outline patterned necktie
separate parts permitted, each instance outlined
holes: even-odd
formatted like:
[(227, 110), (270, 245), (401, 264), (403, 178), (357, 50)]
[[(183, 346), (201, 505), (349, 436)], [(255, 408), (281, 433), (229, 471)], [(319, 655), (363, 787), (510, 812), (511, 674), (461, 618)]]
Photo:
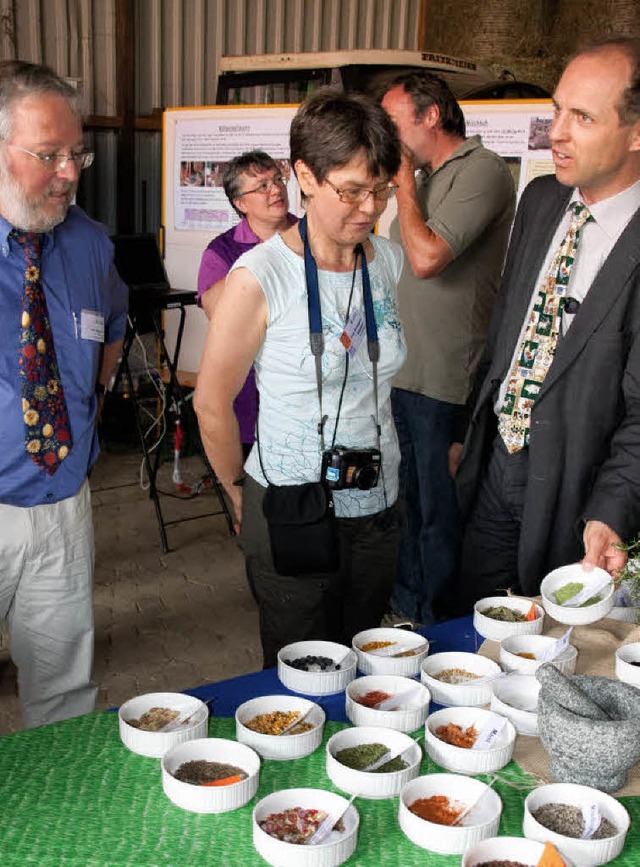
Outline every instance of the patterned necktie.
[(540, 288), (525, 330), (518, 354), (510, 372), (505, 398), (499, 414), (498, 431), (509, 453), (516, 453), (529, 444), (530, 418), (533, 405), (555, 355), (571, 272), (576, 256), (582, 227), (593, 218), (585, 205), (575, 202), (570, 205), (573, 212), (567, 233), (553, 259)]
[(13, 230), (11, 235), (24, 250), (26, 262), (22, 302), (22, 314), (19, 347), (19, 364), (22, 386), (22, 407), (25, 426), (25, 449), (39, 467), (50, 474), (54, 474), (71, 449), (72, 443), (69, 418), (55, 350), (45, 297), (40, 278), (40, 269), (43, 235)]

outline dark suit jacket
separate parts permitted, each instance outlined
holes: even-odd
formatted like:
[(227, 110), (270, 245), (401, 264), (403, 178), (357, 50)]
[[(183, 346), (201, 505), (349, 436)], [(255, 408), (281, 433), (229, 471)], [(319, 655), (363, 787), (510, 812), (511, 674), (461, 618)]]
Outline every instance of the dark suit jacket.
[[(519, 547), (519, 580), (525, 593), (538, 593), (540, 580), (553, 568), (580, 559), (583, 554), (581, 539), (585, 520), (601, 520), (627, 540), (640, 531), (640, 209), (633, 217), (594, 280), (567, 334), (559, 342), (555, 357), (532, 409), (528, 479)], [(525, 189), (514, 224), (503, 279), (477, 380), (475, 405), (456, 484), (463, 518), (468, 516), (476, 497), (496, 429), (494, 405), (499, 387), (507, 373), (538, 275), (555, 230), (569, 202), (572, 189), (560, 185), (552, 175), (536, 179)]]

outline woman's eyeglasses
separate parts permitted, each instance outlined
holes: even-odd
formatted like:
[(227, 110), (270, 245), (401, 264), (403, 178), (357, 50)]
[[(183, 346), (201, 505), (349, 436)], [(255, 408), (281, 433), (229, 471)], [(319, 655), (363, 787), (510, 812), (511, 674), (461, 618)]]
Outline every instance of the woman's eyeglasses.
[(263, 195), (268, 195), (271, 191), (273, 187), (281, 188), (286, 186), (286, 181), (284, 177), (278, 175), (271, 179), (262, 182), (254, 188), (243, 192), (238, 195), (237, 198), (241, 198), (247, 195), (255, 193)]
[(376, 200), (384, 203), (394, 196), (397, 186), (393, 184), (387, 184), (371, 189), (357, 187), (341, 189), (335, 186), (332, 182), (325, 178), (325, 182), (333, 189), (342, 203), (353, 204), (360, 204), (364, 202), (371, 196)]

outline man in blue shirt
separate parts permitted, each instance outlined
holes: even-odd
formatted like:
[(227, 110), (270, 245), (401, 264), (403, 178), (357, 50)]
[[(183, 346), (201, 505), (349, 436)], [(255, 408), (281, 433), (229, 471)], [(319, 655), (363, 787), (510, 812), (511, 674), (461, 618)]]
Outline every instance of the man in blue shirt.
[[(17, 667), (20, 696), (25, 725), (32, 727), (86, 713), (95, 708), (96, 686), (90, 681), (93, 658), (93, 534), (87, 474), (98, 456), (96, 421), (101, 397), (119, 357), (126, 324), (127, 292), (113, 265), (112, 246), (104, 228), (87, 217), (73, 202), (81, 170), (91, 164), (93, 155), (84, 149), (78, 93), (48, 68), (18, 61), (0, 62), (0, 618), (7, 621), (11, 655)], [(23, 294), (29, 273), (37, 277), (44, 293), (44, 315), (49, 321), (57, 375), (68, 415), (69, 444), (56, 451), (61, 462), (54, 468), (36, 462), (33, 440), (25, 439), (25, 427), (37, 416), (25, 398), (24, 331), (32, 319)], [(32, 269), (31, 250), (22, 245), (26, 236), (42, 247), (39, 268)], [(50, 436), (51, 425), (43, 423), (41, 441)]]

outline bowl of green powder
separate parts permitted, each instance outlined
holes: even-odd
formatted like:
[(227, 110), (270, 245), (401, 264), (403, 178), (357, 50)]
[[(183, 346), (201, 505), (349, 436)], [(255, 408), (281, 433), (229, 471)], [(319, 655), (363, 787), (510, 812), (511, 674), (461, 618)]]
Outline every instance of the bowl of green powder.
[(585, 625), (593, 623), (607, 616), (614, 606), (613, 579), (606, 571), (597, 567), (586, 571), (579, 562), (555, 569), (544, 578), (541, 585), (542, 604), (548, 615), (558, 622), (569, 625)]
[(334, 784), (345, 792), (367, 799), (383, 799), (397, 796), (405, 784), (419, 775), (422, 750), (412, 738), (399, 731), (373, 726), (344, 729), (332, 736), (326, 744), (326, 773)]

